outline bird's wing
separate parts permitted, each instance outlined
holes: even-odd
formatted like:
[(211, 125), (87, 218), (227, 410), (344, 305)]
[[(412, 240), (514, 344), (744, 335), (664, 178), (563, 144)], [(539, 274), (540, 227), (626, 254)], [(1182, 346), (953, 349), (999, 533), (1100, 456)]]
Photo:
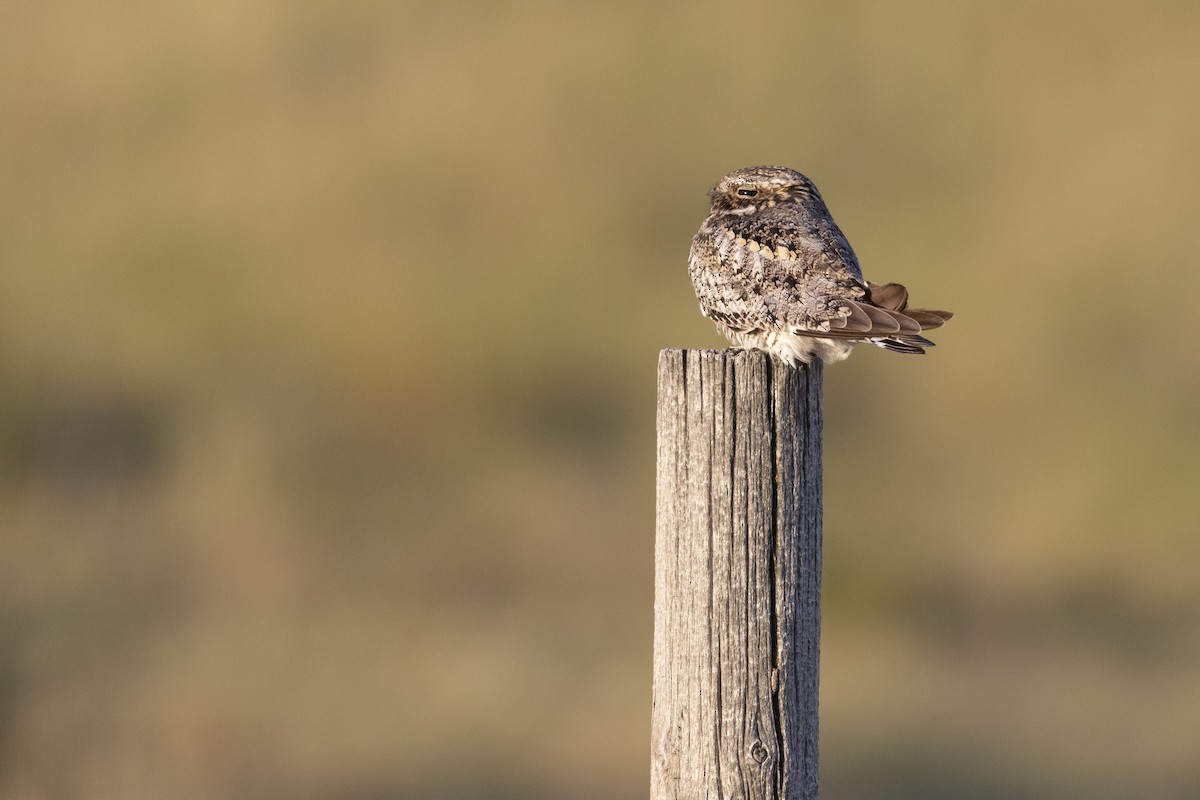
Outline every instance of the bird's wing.
[(867, 281), (869, 302), (886, 310), (900, 312), (920, 323), (922, 330), (927, 330), (939, 327), (954, 316), (951, 312), (931, 309), (911, 309), (907, 308), (908, 300), (908, 293), (906, 287), (898, 283), (878, 284)]
[(794, 214), (774, 213), (775, 209), (766, 209), (750, 219), (735, 218), (704, 227), (694, 241), (689, 265), (705, 315), (735, 330), (787, 330), (795, 334), (850, 339), (911, 338), (913, 347), (928, 343), (916, 334), (939, 326), (952, 315), (945, 311), (907, 309), (907, 290), (899, 284), (876, 284), (863, 281), (857, 259), (841, 231), (827, 216), (797, 221)]
[(890, 332), (899, 331), (882, 316), (869, 311), (854, 312), (857, 300), (869, 294), (852, 248), (827, 214), (797, 214), (795, 208), (773, 207), (747, 217), (726, 217), (706, 223), (694, 242), (691, 257), (692, 274), (706, 314), (736, 330), (786, 330), (800, 334), (819, 335), (848, 323), (855, 333), (861, 335), (873, 328), (872, 318)]

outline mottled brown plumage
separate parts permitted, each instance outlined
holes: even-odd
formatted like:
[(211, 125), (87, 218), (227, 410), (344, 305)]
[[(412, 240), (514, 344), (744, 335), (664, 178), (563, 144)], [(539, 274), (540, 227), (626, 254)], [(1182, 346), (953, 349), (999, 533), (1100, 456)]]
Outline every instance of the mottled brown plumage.
[(940, 326), (953, 315), (945, 311), (908, 309), (906, 288), (898, 284), (875, 284), (864, 280), (857, 258), (810, 179), (784, 167), (762, 166), (741, 169), (729, 174), (710, 191), (711, 209), (692, 244), (688, 268), (702, 310), (735, 345), (764, 350), (793, 365), (810, 362), (814, 356), (828, 363), (845, 359), (855, 343), (869, 342), (896, 352), (921, 353), (934, 343), (919, 334)]

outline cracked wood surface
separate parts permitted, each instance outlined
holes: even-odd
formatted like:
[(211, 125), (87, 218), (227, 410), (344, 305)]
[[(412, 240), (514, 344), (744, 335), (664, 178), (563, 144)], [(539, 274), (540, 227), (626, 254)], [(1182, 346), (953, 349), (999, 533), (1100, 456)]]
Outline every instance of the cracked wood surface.
[(651, 800), (796, 800), (817, 798), (817, 729), (821, 556), (821, 365), (792, 369), (756, 350), (663, 350), (659, 359), (656, 567)]

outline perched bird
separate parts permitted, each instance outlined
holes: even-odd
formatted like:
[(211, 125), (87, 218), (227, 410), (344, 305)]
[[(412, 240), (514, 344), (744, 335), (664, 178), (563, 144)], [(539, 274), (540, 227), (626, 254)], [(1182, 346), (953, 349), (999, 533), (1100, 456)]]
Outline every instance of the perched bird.
[(810, 362), (814, 356), (827, 363), (845, 360), (855, 343), (868, 342), (899, 353), (920, 353), (934, 344), (920, 334), (951, 319), (951, 312), (907, 308), (907, 289), (899, 284), (876, 284), (864, 280), (858, 260), (811, 180), (797, 171), (778, 166), (757, 166), (732, 171), (710, 190), (711, 210), (693, 241), (689, 258), (689, 271), (702, 311), (735, 346), (765, 350), (791, 365)]

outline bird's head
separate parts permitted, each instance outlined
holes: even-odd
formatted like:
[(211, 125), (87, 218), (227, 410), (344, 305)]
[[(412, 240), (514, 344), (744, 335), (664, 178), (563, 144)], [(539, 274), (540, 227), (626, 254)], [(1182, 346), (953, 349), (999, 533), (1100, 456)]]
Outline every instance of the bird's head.
[(730, 173), (709, 191), (712, 213), (737, 216), (752, 214), (765, 207), (772, 207), (778, 204), (816, 199), (820, 201), (820, 196), (812, 181), (802, 174), (789, 168), (774, 166), (758, 166), (743, 168)]

